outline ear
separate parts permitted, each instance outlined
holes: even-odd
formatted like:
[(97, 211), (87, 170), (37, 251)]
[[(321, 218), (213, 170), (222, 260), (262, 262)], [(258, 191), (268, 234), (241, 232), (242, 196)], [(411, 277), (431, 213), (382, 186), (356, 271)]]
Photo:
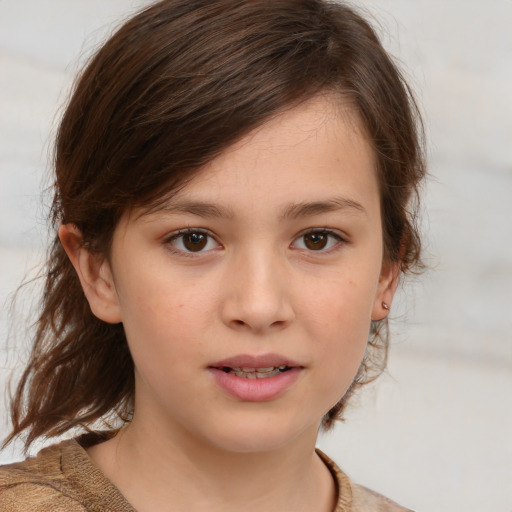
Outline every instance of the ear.
[(397, 288), (399, 278), (400, 266), (400, 262), (388, 261), (383, 263), (372, 313), (372, 320), (383, 320), (389, 313), (393, 298)]
[(82, 232), (73, 224), (62, 224), (58, 232), (60, 240), (78, 276), (86, 298), (94, 315), (105, 322), (114, 324), (122, 321), (118, 298), (110, 266), (105, 256), (93, 253), (84, 246)]

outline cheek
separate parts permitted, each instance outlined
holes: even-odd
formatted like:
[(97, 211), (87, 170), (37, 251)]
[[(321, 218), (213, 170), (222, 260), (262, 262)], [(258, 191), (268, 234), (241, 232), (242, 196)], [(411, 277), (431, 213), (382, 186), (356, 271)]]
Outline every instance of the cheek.
[(328, 339), (335, 333), (350, 333), (368, 329), (370, 322), (378, 284), (378, 273), (374, 269), (363, 266), (359, 267), (354, 265), (339, 272), (332, 272), (321, 279), (314, 275), (309, 277), (309, 283), (304, 283), (302, 297), (302, 308), (305, 316), (309, 318), (313, 327), (322, 330)]
[[(364, 354), (368, 339), (371, 322), (371, 314), (375, 294), (377, 278), (355, 279), (355, 268), (348, 272), (326, 281), (322, 287), (317, 289), (317, 293), (304, 304), (304, 311), (308, 312), (310, 337), (314, 340), (317, 364), (321, 366), (324, 373), (324, 379), (318, 382), (323, 390), (330, 395), (334, 403), (342, 396), (352, 381), (358, 369)], [(366, 276), (373, 274), (369, 272)]]
[(195, 359), (196, 365), (204, 350), (200, 334), (212, 324), (215, 307), (215, 289), (192, 281), (188, 281), (181, 276), (169, 275), (159, 271), (157, 280), (151, 275), (140, 275), (138, 279), (125, 286), (121, 295), (121, 306), (124, 326), (128, 342), (136, 367), (143, 372), (143, 367), (150, 371), (161, 369), (164, 375), (168, 375), (171, 371), (178, 376), (184, 365), (179, 362)]
[[(349, 303), (339, 300), (337, 304), (333, 301), (325, 304), (317, 314), (323, 317), (324, 321), (320, 320), (316, 322), (314, 339), (316, 340), (318, 353), (323, 358), (323, 364), (330, 366), (344, 365), (348, 368), (359, 365), (366, 347), (371, 321), (369, 313), (361, 313), (361, 309), (354, 307), (354, 303)], [(327, 321), (324, 318), (328, 315)]]
[(121, 308), (127, 321), (132, 321), (148, 328), (158, 328), (164, 326), (173, 326), (172, 332), (181, 327), (185, 323), (189, 323), (187, 319), (196, 315), (196, 319), (200, 318), (199, 313), (207, 310), (212, 300), (211, 287), (204, 280), (184, 275), (171, 267), (165, 259), (156, 267), (150, 267), (142, 271), (138, 269), (129, 269), (124, 274), (134, 276), (122, 283), (120, 294), (120, 300)]

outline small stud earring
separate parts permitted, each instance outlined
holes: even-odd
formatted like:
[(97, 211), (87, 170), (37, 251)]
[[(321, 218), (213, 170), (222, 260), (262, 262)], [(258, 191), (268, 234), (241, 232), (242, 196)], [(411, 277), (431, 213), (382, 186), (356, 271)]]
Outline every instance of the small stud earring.
[(383, 302), (382, 301), (382, 306), (385, 310), (389, 311), (390, 310), (390, 306), (387, 303)]

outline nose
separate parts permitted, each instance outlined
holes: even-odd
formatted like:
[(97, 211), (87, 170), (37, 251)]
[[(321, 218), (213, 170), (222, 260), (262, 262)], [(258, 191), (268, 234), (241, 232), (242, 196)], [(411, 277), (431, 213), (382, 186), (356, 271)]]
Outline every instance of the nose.
[(293, 321), (295, 314), (292, 305), (289, 279), (286, 275), (285, 264), (279, 261), (278, 256), (260, 253), (240, 255), (234, 262), (227, 277), (228, 286), (222, 305), (222, 312), (223, 322), (231, 328), (261, 333), (285, 328)]

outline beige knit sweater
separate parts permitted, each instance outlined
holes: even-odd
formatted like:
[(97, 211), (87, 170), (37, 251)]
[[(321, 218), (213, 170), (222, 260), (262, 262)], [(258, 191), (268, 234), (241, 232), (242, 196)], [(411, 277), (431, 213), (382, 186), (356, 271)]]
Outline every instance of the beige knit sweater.
[[(69, 440), (42, 450), (36, 457), (17, 463), (0, 467), (0, 512), (136, 512), (116, 487), (106, 477), (88, 456), (85, 450), (78, 440)], [(411, 512), (382, 496), (351, 482), (332, 460), (318, 450), (319, 455), (331, 472), (335, 480), (338, 494), (337, 504), (334, 512)]]

